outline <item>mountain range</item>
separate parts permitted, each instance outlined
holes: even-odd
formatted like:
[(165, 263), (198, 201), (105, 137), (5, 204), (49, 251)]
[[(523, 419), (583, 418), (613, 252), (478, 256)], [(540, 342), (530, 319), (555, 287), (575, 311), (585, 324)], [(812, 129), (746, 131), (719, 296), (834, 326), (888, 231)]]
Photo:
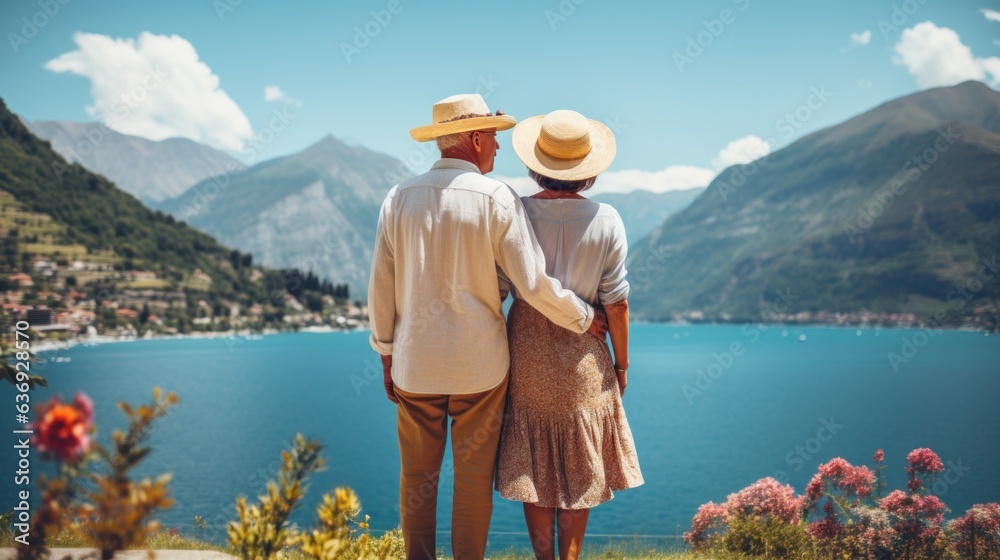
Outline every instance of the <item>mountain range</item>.
[(242, 170), (245, 166), (226, 153), (185, 138), (169, 138), (159, 142), (119, 133), (100, 123), (79, 123), (56, 121), (25, 121), (25, 125), (39, 138), (49, 141), (53, 149), (68, 161), (80, 163), (89, 170), (104, 176), (114, 182), (117, 186), (148, 204), (156, 203), (179, 195), (198, 182), (215, 175)]
[(213, 236), (222, 243), (253, 254), (257, 262), (276, 267), (295, 267), (350, 286), (351, 293), (366, 293), (379, 208), (389, 190), (396, 182), (411, 175), (403, 163), (395, 158), (360, 147), (350, 146), (329, 135), (301, 152), (263, 162), (240, 172), (214, 177), (196, 184), (183, 194), (156, 204), (158, 208)]
[(615, 208), (621, 216), (625, 226), (628, 243), (635, 244), (664, 222), (667, 217), (682, 210), (691, 204), (706, 188), (702, 187), (658, 193), (641, 189), (634, 190), (626, 193), (604, 193), (592, 196), (593, 201), (609, 204)]
[[(0, 99), (0, 189), (10, 194), (24, 210), (49, 216), (57, 227), (51, 229), (52, 240), (35, 239), (12, 232), (17, 243), (62, 247), (83, 246), (87, 252), (76, 257), (83, 260), (98, 259), (110, 254), (127, 269), (150, 270), (161, 280), (181, 282), (197, 269), (212, 279), (209, 294), (232, 301), (248, 300), (250, 295), (267, 300), (267, 287), (248, 278), (250, 258), (220, 244), (206, 234), (179, 222), (172, 216), (149, 208), (134, 196), (120, 189), (106, 178), (93, 173), (77, 163), (69, 162), (52, 149), (51, 145), (32, 134)], [(56, 258), (69, 259), (74, 255), (53, 253)]]
[(695, 316), (703, 319), (754, 320), (780, 313), (845, 312), (906, 312), (944, 322), (959, 315), (980, 312), (995, 314), (1000, 278), (993, 279), (1000, 242), (1000, 93), (974, 80), (950, 87), (931, 89), (895, 99), (833, 127), (820, 130), (758, 160), (725, 169), (689, 207), (669, 218), (630, 252), (629, 271), (639, 274), (631, 292), (636, 316), (654, 321)]
[[(593, 199), (616, 206), (625, 221), (629, 239), (634, 317), (649, 320), (754, 320), (784, 314), (879, 312), (914, 314), (922, 318), (995, 312), (1000, 281), (989, 281), (981, 272), (995, 270), (1000, 238), (1000, 94), (978, 81), (927, 90), (895, 99), (837, 125), (812, 133), (754, 162), (727, 168), (706, 188), (656, 194), (643, 190), (595, 195)], [(133, 193), (146, 188), (144, 202), (271, 266), (312, 270), (331, 281), (349, 283), (352, 295), (365, 293), (378, 210), (388, 188), (411, 173), (399, 159), (326, 137), (303, 151), (243, 168), (224, 154), (188, 141), (158, 142), (108, 134), (94, 148), (108, 151), (102, 158), (78, 159), (82, 165), (97, 168), (115, 160), (132, 162), (125, 171), (108, 168)], [(87, 141), (95, 126), (67, 123), (31, 123), (67, 151)], [(169, 184), (179, 185), (189, 177), (202, 177), (177, 195), (175, 187), (141, 187), (137, 177), (173, 174)], [(183, 145), (201, 155), (188, 157), (172, 147)], [(115, 153), (133, 154), (148, 143), (146, 158)], [(162, 152), (171, 165), (154, 164)]]

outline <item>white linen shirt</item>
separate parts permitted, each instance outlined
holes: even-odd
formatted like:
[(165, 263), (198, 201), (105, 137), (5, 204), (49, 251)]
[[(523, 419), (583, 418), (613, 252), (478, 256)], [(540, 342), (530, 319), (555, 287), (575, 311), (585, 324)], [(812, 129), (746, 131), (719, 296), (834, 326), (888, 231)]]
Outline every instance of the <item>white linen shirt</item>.
[(430, 394), (464, 394), (480, 392), (496, 387), (508, 373), (509, 357), (505, 320), (500, 302), (498, 271), (502, 270), (525, 300), (555, 323), (579, 334), (587, 331), (593, 319), (593, 308), (546, 274), (545, 258), (526, 217), (524, 206), (514, 191), (504, 183), (484, 176), (473, 163), (458, 159), (442, 158), (427, 173), (408, 179), (392, 188), (381, 206), (368, 293), (368, 305), (371, 328), (370, 344), (378, 354), (393, 356), (391, 376), (395, 385), (407, 392)]
[[(546, 272), (591, 305), (615, 303), (628, 298), (630, 288), (626, 275), (627, 242), (624, 224), (617, 210), (610, 205), (583, 198), (569, 198), (549, 199), (522, 197), (522, 201), (534, 232), (546, 258)], [(501, 274), (501, 289), (509, 289), (509, 285)], [(523, 299), (515, 286), (513, 290), (514, 297)]]

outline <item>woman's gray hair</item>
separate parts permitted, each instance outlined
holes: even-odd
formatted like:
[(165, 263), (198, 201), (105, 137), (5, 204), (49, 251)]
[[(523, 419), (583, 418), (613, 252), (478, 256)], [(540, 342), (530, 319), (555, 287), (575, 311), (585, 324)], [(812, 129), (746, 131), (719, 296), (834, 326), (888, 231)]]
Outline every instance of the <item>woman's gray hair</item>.
[(579, 192), (584, 191), (592, 187), (596, 181), (596, 176), (580, 180), (572, 181), (558, 180), (543, 175), (533, 170), (529, 169), (529, 177), (537, 183), (539, 187), (546, 190), (559, 191)]

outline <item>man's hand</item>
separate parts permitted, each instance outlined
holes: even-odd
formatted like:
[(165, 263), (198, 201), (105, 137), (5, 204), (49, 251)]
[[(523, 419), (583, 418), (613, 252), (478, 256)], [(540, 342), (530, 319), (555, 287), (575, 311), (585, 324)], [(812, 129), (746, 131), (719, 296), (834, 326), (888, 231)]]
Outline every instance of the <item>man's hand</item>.
[(399, 403), (398, 397), (395, 394), (393, 381), (391, 375), (392, 359), (392, 355), (382, 355), (381, 358), (383, 369), (383, 378), (385, 391), (388, 399), (395, 404)]
[(603, 341), (606, 339), (606, 335), (608, 328), (607, 317), (603, 309), (595, 307), (594, 310), (594, 316), (591, 324), (587, 332)]

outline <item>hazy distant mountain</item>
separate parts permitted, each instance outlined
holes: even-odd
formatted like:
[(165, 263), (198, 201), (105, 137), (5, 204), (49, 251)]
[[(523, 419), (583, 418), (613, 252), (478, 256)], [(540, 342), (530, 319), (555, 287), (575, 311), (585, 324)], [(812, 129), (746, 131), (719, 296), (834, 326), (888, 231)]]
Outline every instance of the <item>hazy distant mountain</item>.
[(153, 141), (112, 131), (101, 123), (80, 123), (53, 121), (24, 122), (36, 136), (49, 141), (55, 151), (71, 162), (78, 162), (89, 170), (104, 176), (111, 180), (120, 188), (149, 204), (177, 196), (201, 180), (229, 171), (243, 169), (243, 165), (225, 153), (185, 138), (172, 138), (160, 141)]
[(296, 267), (314, 272), (334, 282), (347, 282), (355, 296), (366, 292), (379, 208), (389, 189), (400, 180), (411, 175), (402, 162), (389, 156), (345, 144), (330, 135), (297, 154), (263, 162), (238, 173), (225, 175), (202, 181), (181, 196), (163, 202), (159, 207), (226, 244), (251, 253), (257, 262), (278, 267)]
[(671, 319), (691, 310), (702, 310), (708, 318), (752, 319), (768, 313), (781, 292), (792, 296), (786, 312), (867, 310), (917, 313), (925, 318), (940, 309), (949, 314), (968, 313), (978, 306), (995, 307), (1000, 290), (1000, 280), (975, 280), (985, 262), (996, 263), (1000, 245), (1000, 94), (979, 82), (967, 82), (956, 86), (929, 90), (892, 100), (841, 124), (813, 133), (751, 164), (734, 166), (722, 172), (690, 207), (670, 217), (630, 253), (630, 273), (646, 268), (648, 281), (633, 284), (634, 314), (650, 319)]
[(625, 225), (628, 242), (632, 244), (637, 243), (650, 232), (662, 224), (667, 217), (682, 210), (692, 203), (698, 195), (705, 191), (704, 187), (658, 193), (640, 189), (625, 193), (610, 193), (600, 194), (591, 198), (595, 201), (610, 204), (619, 212)]

